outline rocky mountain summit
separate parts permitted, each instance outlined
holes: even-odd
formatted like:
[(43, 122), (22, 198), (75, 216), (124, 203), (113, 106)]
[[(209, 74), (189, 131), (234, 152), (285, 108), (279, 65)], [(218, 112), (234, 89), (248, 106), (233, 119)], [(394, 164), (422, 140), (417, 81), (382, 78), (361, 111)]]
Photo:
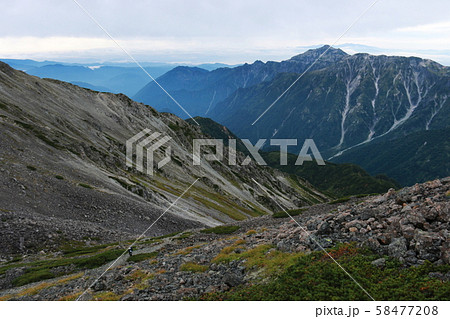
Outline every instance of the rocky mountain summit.
[[(277, 213), (210, 229), (193, 229), (185, 232), (157, 238), (147, 238), (137, 243), (134, 257), (122, 256), (117, 264), (112, 268), (82, 296), (81, 300), (166, 300), (199, 299), (297, 299), (322, 298), (314, 293), (323, 289), (327, 290), (326, 298), (333, 298), (333, 286), (338, 284), (338, 299), (348, 298), (346, 290), (355, 291), (355, 298), (364, 300), (364, 295), (329, 257), (332, 256), (378, 299), (403, 298), (425, 298), (438, 299), (448, 297), (450, 274), (450, 177), (375, 196), (337, 200), (328, 204), (313, 205), (305, 209)], [(5, 289), (11, 286), (11, 278), (27, 271), (27, 265), (7, 271), (1, 282), (4, 289), (1, 299), (30, 300), (69, 300), (77, 298), (88, 288), (107, 266), (80, 272), (37, 284), (28, 285), (21, 288)], [(329, 255), (323, 253), (322, 248), (328, 249)], [(117, 249), (115, 245), (106, 249)], [(283, 280), (290, 283), (283, 286)]]

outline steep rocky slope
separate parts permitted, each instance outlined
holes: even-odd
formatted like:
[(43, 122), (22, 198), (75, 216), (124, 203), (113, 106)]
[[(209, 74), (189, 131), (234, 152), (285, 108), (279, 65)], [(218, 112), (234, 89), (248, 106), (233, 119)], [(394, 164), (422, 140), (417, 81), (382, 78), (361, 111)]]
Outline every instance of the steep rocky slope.
[[(1, 239), (0, 256), (8, 256), (41, 250), (48, 251), (73, 240), (97, 242), (126, 239), (144, 231), (195, 180), (199, 179), (185, 195), (148, 233), (158, 235), (203, 225), (211, 226), (269, 213), (274, 204), (253, 182), (252, 177), (266, 187), (289, 209), (327, 200), (327, 198), (304, 181), (272, 169), (257, 166), (253, 163), (247, 166), (229, 166), (221, 162), (202, 162), (202, 166), (192, 164), (192, 139), (205, 137), (199, 128), (169, 114), (160, 114), (150, 107), (135, 102), (122, 95), (96, 92), (55, 80), (40, 79), (15, 70), (0, 62), (0, 191)], [(149, 177), (125, 165), (125, 141), (145, 128), (172, 137), (167, 144), (172, 150), (172, 161)], [(155, 159), (160, 160), (165, 153), (163, 147), (155, 153)], [(242, 161), (244, 155), (238, 154), (238, 160)]]
[[(353, 299), (364, 300), (369, 298), (322, 251), (320, 247), (329, 249), (330, 254), (339, 262), (377, 299), (433, 299), (448, 300), (450, 273), (449, 221), (450, 217), (450, 178), (414, 185), (396, 192), (391, 190), (385, 194), (362, 199), (354, 198), (346, 203), (320, 204), (301, 211), (289, 211), (294, 217), (295, 222), (285, 214), (280, 213), (235, 223), (226, 228), (205, 230), (196, 229), (163, 238), (148, 238), (138, 243), (133, 258), (125, 256), (83, 296), (81, 300), (179, 300), (184, 298), (203, 299), (341, 299)], [(1, 299), (35, 300), (74, 300), (101, 274), (103, 267), (19, 288), (3, 290)], [(15, 270), (6, 270), (10, 277), (22, 274), (30, 266), (22, 261)], [(0, 266), (0, 271), (5, 271), (6, 267), (14, 268), (14, 264)], [(8, 288), (8, 282), (3, 280), (3, 287)], [(117, 248), (113, 244), (109, 249)]]

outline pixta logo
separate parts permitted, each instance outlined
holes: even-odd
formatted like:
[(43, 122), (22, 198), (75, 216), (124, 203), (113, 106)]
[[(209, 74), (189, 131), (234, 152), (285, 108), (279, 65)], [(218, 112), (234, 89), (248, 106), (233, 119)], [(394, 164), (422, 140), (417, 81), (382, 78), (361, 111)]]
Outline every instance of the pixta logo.
[[(193, 165), (201, 165), (201, 147), (204, 146), (215, 149), (215, 154), (208, 153), (203, 156), (204, 159), (210, 161), (214, 160), (223, 161), (223, 148), (224, 150), (223, 140), (219, 139), (194, 139), (193, 144)], [(308, 153), (311, 151), (318, 165), (326, 165), (316, 145), (312, 139), (306, 139), (303, 144), (295, 163), (295, 165), (301, 165), (306, 161), (313, 161), (312, 157)], [(259, 153), (260, 149), (266, 144), (267, 140), (265, 139), (260, 139), (254, 146), (248, 139), (243, 139), (242, 141), (251, 155), (246, 157), (239, 165), (244, 166), (249, 164), (254, 159), (258, 165), (268, 165)], [(271, 139), (269, 143), (272, 146), (280, 146), (280, 165), (284, 166), (288, 165), (288, 161), (287, 157), (288, 153), (288, 146), (297, 146), (297, 139)], [(229, 152), (228, 161), (228, 165), (237, 165), (236, 152), (236, 139), (228, 139), (228, 148)]]
[[(129, 167), (135, 167), (139, 171), (153, 176), (154, 158), (154, 153), (171, 140), (171, 136), (165, 136), (158, 132), (153, 132), (149, 129), (145, 129), (126, 141), (126, 165)], [(224, 157), (224, 144), (222, 139), (193, 139), (193, 165), (201, 165), (202, 159), (208, 161), (223, 161)], [(237, 141), (234, 139), (228, 139), (228, 166), (239, 165), (244, 166), (249, 164), (254, 159), (258, 165), (268, 165), (258, 151), (266, 144), (267, 139), (260, 139), (254, 146), (249, 140), (243, 139), (243, 142), (250, 154), (242, 162), (237, 163), (236, 145)], [(311, 152), (318, 165), (326, 165), (316, 145), (312, 139), (306, 139), (303, 144), (295, 163), (295, 165), (301, 165), (306, 161), (314, 161), (309, 153)], [(287, 156), (288, 146), (297, 146), (297, 139), (271, 139), (269, 142), (271, 146), (279, 146), (280, 150), (280, 165), (288, 165)], [(164, 150), (164, 157), (155, 165), (159, 169), (171, 161), (171, 146), (165, 146)], [(202, 153), (202, 147), (214, 148), (214, 153), (209, 152), (205, 154)]]
[[(154, 156), (154, 152), (160, 148), (172, 138), (168, 136), (162, 136), (162, 134), (158, 132), (151, 133), (151, 129), (145, 129), (126, 141), (126, 165), (131, 168), (135, 165), (137, 170), (152, 176), (153, 174)], [(158, 170), (171, 161), (171, 147), (167, 146), (165, 149), (165, 156), (157, 164)], [(146, 158), (146, 163), (144, 163), (144, 154)], [(136, 154), (134, 162), (133, 160), (133, 155)]]

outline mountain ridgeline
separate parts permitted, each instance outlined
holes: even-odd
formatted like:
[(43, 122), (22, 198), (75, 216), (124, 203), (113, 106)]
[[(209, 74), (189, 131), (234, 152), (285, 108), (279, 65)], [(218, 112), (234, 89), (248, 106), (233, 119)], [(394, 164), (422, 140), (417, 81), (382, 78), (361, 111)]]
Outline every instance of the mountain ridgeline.
[[(318, 49), (308, 51), (286, 61), (248, 64), (239, 67), (219, 69), (211, 72), (181, 68), (174, 69), (158, 79), (163, 86), (167, 85), (169, 91), (191, 114), (209, 117), (228, 128), (241, 138), (249, 139), (254, 142), (261, 138), (295, 138), (301, 141), (308, 138), (313, 139), (324, 157), (332, 161), (357, 163), (373, 173), (387, 173), (388, 170), (377, 170), (372, 167), (384, 164), (380, 162), (365, 165), (364, 155), (359, 150), (368, 150), (376, 142), (385, 142), (388, 148), (390, 140), (413, 140), (417, 135), (408, 136), (413, 133), (447, 129), (450, 125), (450, 69), (435, 62), (414, 57), (375, 56), (367, 54), (349, 55), (340, 50), (325, 46)], [(404, 185), (446, 176), (449, 169), (449, 161), (441, 162), (442, 156), (431, 156), (427, 158), (422, 154), (414, 157), (414, 166), (419, 167), (426, 165), (443, 168), (430, 170), (413, 178), (404, 176), (401, 172), (395, 175)], [(158, 91), (154, 83), (150, 83), (136, 95), (136, 99), (162, 110), (186, 116)], [(328, 50), (309, 71), (305, 74), (255, 124), (254, 122), (324, 51)], [(428, 146), (436, 150), (445, 147), (442, 140), (427, 139)], [(402, 157), (397, 148), (390, 148), (389, 153), (394, 158)], [(395, 163), (395, 167), (401, 171), (406, 168), (404, 163)], [(289, 150), (295, 153), (299, 151), (301, 144)]]
[[(258, 61), (233, 68), (220, 68), (209, 72), (201, 68), (183, 67), (178, 67), (161, 76), (157, 80), (168, 92), (188, 110), (192, 116), (201, 116), (210, 117), (216, 105), (235, 93), (238, 89), (251, 87), (265, 81), (270, 81), (280, 73), (302, 73), (327, 49), (324, 47), (317, 50), (312, 50), (282, 62), (269, 62), (265, 63)], [(188, 117), (155, 83), (151, 82), (134, 95), (135, 100), (155, 107), (160, 111), (165, 111), (173, 113), (183, 118)], [(331, 49), (311, 69), (319, 69), (333, 64), (346, 55), (342, 50)]]

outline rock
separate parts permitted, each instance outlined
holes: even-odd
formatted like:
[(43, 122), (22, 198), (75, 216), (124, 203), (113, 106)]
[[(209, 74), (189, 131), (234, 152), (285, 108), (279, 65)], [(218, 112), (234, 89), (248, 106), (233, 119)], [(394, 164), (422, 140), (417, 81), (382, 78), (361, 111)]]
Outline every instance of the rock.
[(446, 282), (450, 281), (450, 272), (448, 272), (445, 274), (444, 274), (440, 272), (431, 272), (427, 275), (431, 278), (435, 278), (442, 281), (442, 282)]
[(385, 195), (381, 196), (380, 196), (376, 198), (372, 201), (374, 204), (379, 205), (385, 202), (386, 202), (387, 198), (386, 199)]
[(415, 229), (413, 226), (409, 225), (403, 225), (401, 224), (400, 226), (401, 232), (404, 238), (408, 240), (410, 240), (414, 237), (415, 233)]
[(408, 222), (415, 226), (415, 227), (422, 228), (426, 222), (425, 218), (424, 217), (421, 212), (417, 211), (411, 211), (407, 216), (407, 218)]
[(419, 258), (426, 260), (435, 261), (440, 258), (441, 252), (440, 245), (442, 247), (443, 239), (440, 235), (436, 233), (426, 232), (418, 230), (414, 236), (415, 244), (415, 250)]
[(401, 212), (404, 213), (410, 212), (412, 209), (409, 205), (405, 205), (402, 209)]
[(349, 231), (353, 233), (358, 231), (358, 228), (354, 227), (350, 227), (349, 230)]
[(239, 285), (242, 281), (242, 279), (238, 276), (237, 275), (232, 273), (227, 273), (223, 278), (223, 283), (224, 283), (230, 287), (234, 287)]
[(384, 267), (385, 267), (386, 262), (385, 258), (381, 258), (377, 259), (371, 262), (371, 264), (377, 267), (383, 268)]
[(328, 234), (332, 232), (332, 228), (330, 227), (330, 223), (329, 223), (325, 221), (320, 224), (318, 229), (316, 233), (319, 235)]
[(135, 295), (133, 294), (128, 294), (124, 296), (119, 300), (124, 301), (133, 301), (137, 300)]
[(388, 245), (391, 241), (391, 236), (389, 234), (383, 233), (381, 234), (380, 234), (376, 237), (379, 242), (383, 245)]
[(107, 287), (106, 286), (104, 278), (105, 277), (101, 278), (96, 282), (92, 288), (95, 291), (101, 291), (106, 290)]
[(373, 218), (375, 215), (375, 210), (371, 209), (365, 209), (359, 216), (360, 220), (367, 220), (367, 222), (370, 222), (374, 220)]
[(407, 242), (405, 238), (394, 238), (388, 247), (388, 251), (389, 255), (394, 257), (397, 258), (402, 258), (406, 255), (407, 247)]
[(368, 237), (367, 244), (371, 249), (377, 251), (380, 246), (380, 245), (379, 241), (371, 237), (369, 239)]

